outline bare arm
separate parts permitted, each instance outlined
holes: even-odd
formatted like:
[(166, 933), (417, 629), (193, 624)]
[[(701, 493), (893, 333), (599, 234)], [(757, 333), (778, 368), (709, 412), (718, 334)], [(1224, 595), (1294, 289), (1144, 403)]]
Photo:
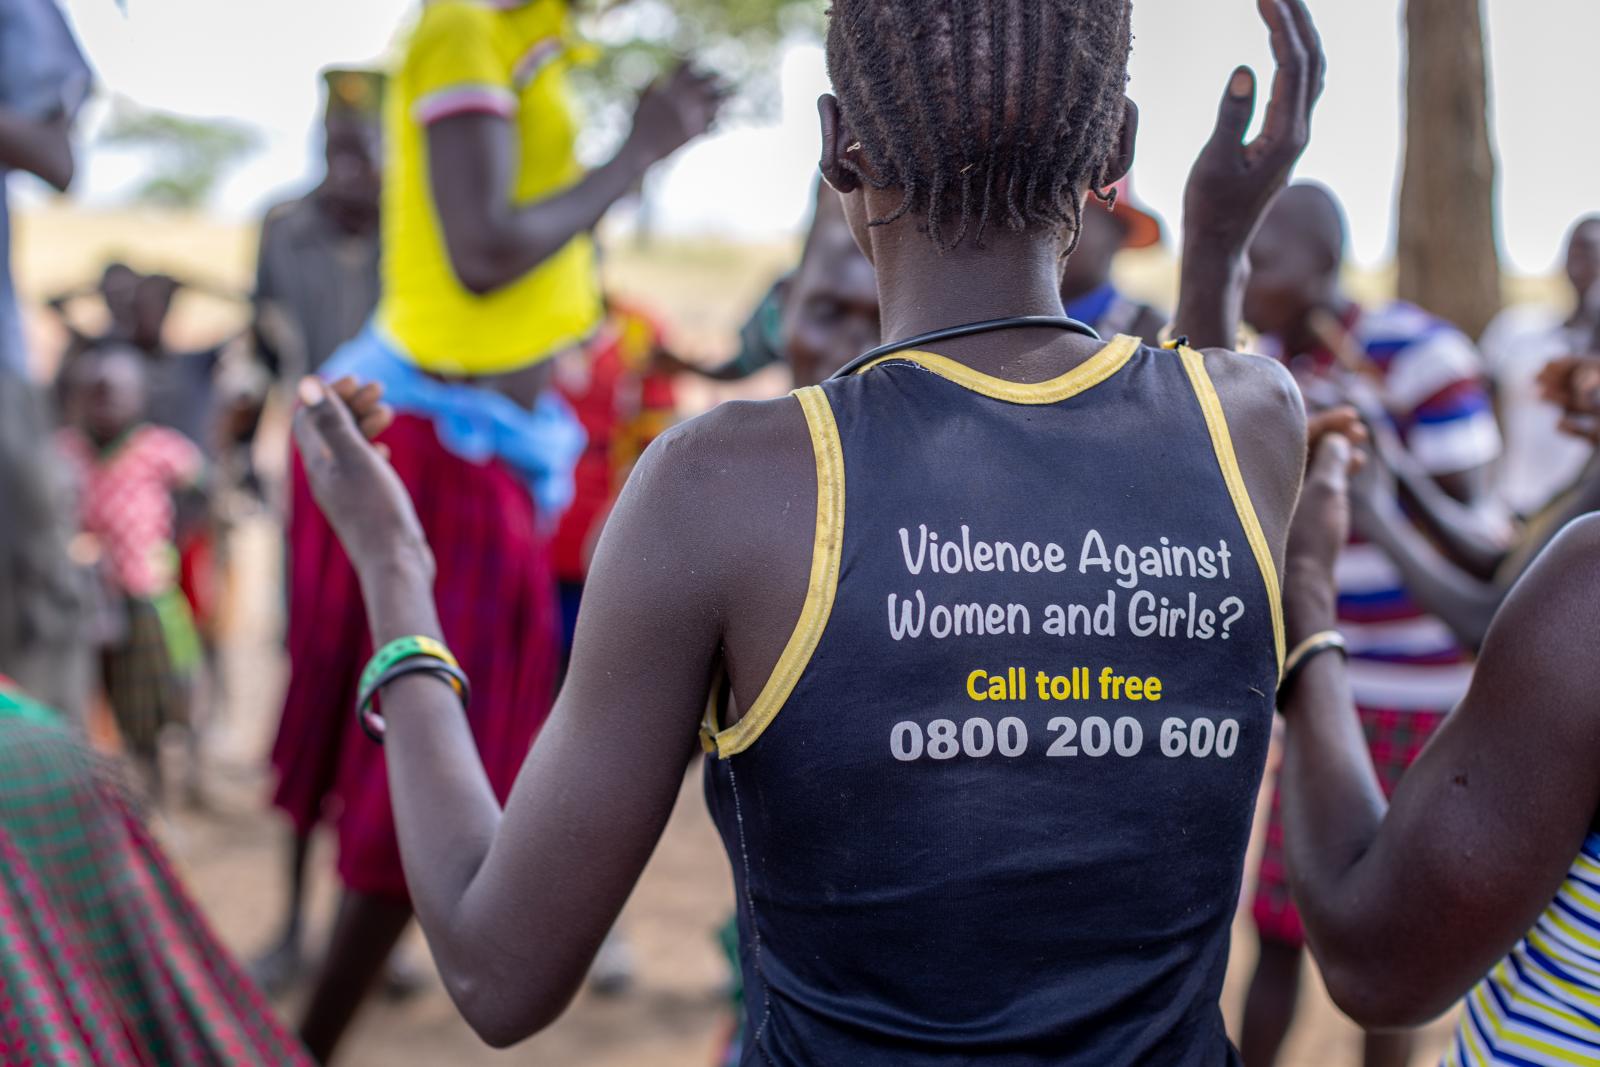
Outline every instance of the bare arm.
[[(1287, 755), (1281, 780), (1291, 879), (1312, 946), (1334, 1000), (1360, 1024), (1376, 1027), (1414, 1026), (1446, 1009), (1525, 933), (1563, 878), (1600, 804), (1600, 715), (1594, 701), (1600, 670), (1591, 645), (1600, 623), (1600, 519), (1574, 523), (1518, 585), (1490, 631), (1471, 691), (1403, 780), (1387, 809), (1353, 708), (1344, 665), (1332, 654), (1315, 658), (1289, 694)], [(1291, 538), (1288, 607), (1292, 640), (1333, 625), (1332, 565), (1344, 533), (1343, 449), (1328, 445), (1318, 452)]]
[(1494, 554), (1487, 578), (1443, 553), (1419, 531), (1400, 507), (1380, 460), (1376, 456), (1371, 468), (1357, 477), (1352, 488), (1352, 515), (1355, 528), (1366, 538), (1380, 546), (1403, 575), (1406, 587), (1422, 606), (1442, 619), (1463, 644), (1476, 652), (1481, 646), (1495, 614), (1527, 567), (1570, 521), (1600, 509), (1600, 462), (1592, 462), (1574, 487), (1552, 506), (1552, 513), (1538, 518), (1528, 528), (1522, 543), (1509, 552), (1503, 549)]
[(69, 138), (69, 124), (64, 117), (45, 120), (30, 119), (4, 108), (0, 108), (0, 167), (23, 170), (33, 174), (60, 191), (66, 191), (75, 174), (75, 162)]
[[(430, 677), (404, 678), (385, 689), (386, 757), (408, 886), (448, 989), (466, 1020), (495, 1046), (514, 1043), (553, 1021), (571, 997), (656, 844), (679, 790), (726, 628), (722, 590), (758, 556), (744, 515), (757, 515), (746, 496), (756, 466), (794, 482), (795, 501), (815, 492), (799, 462), (790, 471), (767, 455), (754, 464), (728, 458), (758, 450), (729, 445), (729, 418), (719, 411), (670, 432), (649, 449), (626, 486), (601, 538), (585, 599), (568, 680), (502, 814), (489, 786), (470, 732), (452, 691)], [(376, 644), (407, 634), (440, 635), (432, 597), (432, 566), (414, 513), (389, 468), (362, 439), (342, 403), (316, 402), (296, 418), (296, 435), (317, 495), (358, 569)], [(805, 441), (799, 405), (786, 401), (762, 408), (767, 423), (793, 421)], [(795, 610), (803, 596), (804, 574), (796, 571)], [(729, 521), (706, 523), (708, 509)]]
[(652, 165), (708, 129), (721, 100), (722, 89), (714, 80), (684, 67), (641, 98), (632, 133), (614, 158), (562, 193), (531, 203), (514, 203), (512, 185), (515, 172), (515, 132), (507, 117), (485, 113), (465, 113), (435, 121), (427, 126), (429, 173), (436, 209), (453, 269), (464, 287), (481, 296), (506, 286), (547, 260), (575, 237), (592, 229), (616, 201), (628, 193)]
[(1488, 581), (1503, 562), (1509, 547), (1505, 524), (1490, 517), (1477, 505), (1488, 496), (1489, 470), (1487, 465), (1443, 475), (1430, 474), (1409, 451), (1391, 424), (1389, 414), (1375, 388), (1363, 377), (1351, 374), (1340, 379), (1340, 393), (1361, 412), (1370, 429), (1374, 464), (1366, 476), (1382, 473), (1390, 509), (1398, 496), (1405, 501), (1409, 513), (1393, 516), (1400, 522), (1416, 521), (1446, 554), (1446, 562), (1462, 569), (1469, 578)]
[(564, 193), (525, 206), (512, 203), (510, 189), (514, 166), (514, 131), (506, 117), (470, 112), (433, 122), (427, 131), (430, 176), (438, 215), (453, 269), (464, 287), (480, 296), (506, 286), (542, 263), (575, 237), (593, 228), (611, 206), (639, 182), (651, 162), (629, 147)]
[(1325, 61), (1320, 38), (1303, 0), (1257, 0), (1269, 32), (1275, 67), (1270, 99), (1259, 137), (1246, 144), (1243, 140), (1255, 109), (1256, 79), (1248, 67), (1235, 69), (1223, 97), (1213, 134), (1191, 169), (1184, 198), (1184, 244), (1179, 303), (1172, 331), (1205, 351), (1206, 367), (1223, 405), (1233, 445), (1254, 506), (1281, 574), (1289, 522), (1295, 506), (1305, 462), (1306, 414), (1299, 390), (1286, 370), (1273, 362), (1228, 351), (1236, 344), (1247, 271), (1247, 249), (1259, 222), (1286, 182), (1309, 141), (1311, 117), (1324, 85)]
[[(1306, 460), (1307, 418), (1299, 390), (1288, 370), (1275, 361), (1254, 355), (1207, 351), (1206, 364), (1222, 402), (1235, 452), (1254, 507), (1281, 579), (1290, 522), (1296, 507)], [(1348, 411), (1347, 420), (1354, 421), (1354, 413)]]
[(1441, 618), (1460, 642), (1474, 651), (1480, 647), (1506, 590), (1492, 581), (1482, 580), (1442, 555), (1416, 528), (1392, 497), (1355, 506), (1354, 527), (1366, 538), (1381, 547), (1403, 576), (1406, 589), (1423, 607)]
[(1426, 528), (1449, 553), (1452, 560), (1470, 574), (1482, 578), (1491, 577), (1504, 559), (1508, 547), (1503, 530), (1472, 505), (1488, 496), (1489, 469), (1485, 467), (1436, 477), (1429, 476), (1412, 462), (1396, 469), (1403, 497)]

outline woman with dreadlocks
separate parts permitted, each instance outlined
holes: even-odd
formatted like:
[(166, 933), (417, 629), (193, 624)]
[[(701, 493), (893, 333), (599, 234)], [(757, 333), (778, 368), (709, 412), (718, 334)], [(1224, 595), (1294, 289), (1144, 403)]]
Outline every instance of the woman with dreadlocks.
[[(769, 403), (728, 404), (659, 438), (637, 467), (598, 545), (565, 687), (503, 810), (495, 800), (461, 711), (470, 689), (438, 635), (431, 554), (401, 483), (358, 427), (382, 418), (367, 392), (346, 397), (308, 379), (296, 428), (312, 489), (358, 571), (378, 654), (364, 677), (362, 715), (385, 752), (407, 882), (449, 990), (474, 1029), (497, 1046), (525, 1038), (560, 1014), (656, 844), (694, 750), (705, 748), (707, 797), (732, 862), (738, 898), (749, 1064), (1235, 1063), (1217, 1002), (1282, 659), (1277, 563), (1304, 466), (1304, 414), (1291, 382), (1269, 362), (1094, 336), (1061, 317), (1060, 260), (1072, 248), (1086, 197), (1119, 179), (1131, 159), (1136, 110), (1125, 99), (1131, 16), (1126, 0), (962, 0), (912, 7), (896, 0), (836, 0), (827, 44), (836, 97), (822, 98), (823, 168), (878, 274), (887, 347), (824, 384)], [(1323, 63), (1303, 0), (1259, 0), (1279, 66), (1261, 138), (1241, 146), (1255, 100), (1253, 75), (1237, 70), (1188, 189), (1188, 281), (1176, 325), (1197, 341), (1228, 339), (1248, 236), (1304, 146)]]

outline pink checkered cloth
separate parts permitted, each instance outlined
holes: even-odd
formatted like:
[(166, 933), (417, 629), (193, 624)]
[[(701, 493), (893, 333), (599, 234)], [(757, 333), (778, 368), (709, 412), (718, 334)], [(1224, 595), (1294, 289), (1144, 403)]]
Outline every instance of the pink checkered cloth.
[[(1271, 813), (1252, 906), (1252, 916), (1262, 939), (1293, 947), (1303, 947), (1305, 939), (1301, 918), (1291, 898), (1284, 849), (1284, 833), (1279, 792), (1276, 781), (1273, 790)], [(1359, 708), (1358, 712), (1380, 782), (1386, 796), (1391, 796), (1400, 779), (1447, 717), (1444, 713), (1421, 711)]]
[(170, 589), (176, 580), (174, 492), (191, 486), (199, 476), (203, 461), (199, 450), (183, 435), (165, 428), (145, 424), (130, 431), (122, 440), (102, 452), (76, 430), (66, 429), (57, 434), (57, 447), (73, 469), (79, 484), (79, 530), (98, 539), (117, 587), (133, 596), (150, 598)]
[(113, 771), (70, 734), (0, 682), (0, 1065), (17, 1067), (311, 1067), (303, 1050), (274, 1017), (264, 998), (215, 939), (129, 802)]

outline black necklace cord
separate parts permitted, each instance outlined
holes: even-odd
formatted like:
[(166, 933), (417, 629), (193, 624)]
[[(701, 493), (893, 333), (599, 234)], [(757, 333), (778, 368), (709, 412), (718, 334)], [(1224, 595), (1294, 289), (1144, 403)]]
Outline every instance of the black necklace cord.
[(1080, 334), (1098, 341), (1103, 339), (1092, 327), (1078, 320), (1065, 316), (1019, 316), (979, 321), (940, 329), (877, 347), (852, 360), (830, 377), (835, 378), (849, 377), (874, 361), (901, 351), (919, 349), (943, 341), (1006, 329), (1027, 328), (1055, 328)]

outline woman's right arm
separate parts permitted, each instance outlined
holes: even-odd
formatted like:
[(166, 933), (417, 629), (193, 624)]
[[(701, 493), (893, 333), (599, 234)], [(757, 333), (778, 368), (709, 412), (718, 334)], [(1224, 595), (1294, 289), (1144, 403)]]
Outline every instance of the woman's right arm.
[[(1584, 840), (1600, 803), (1600, 659), (1594, 655), (1594, 635), (1600, 632), (1600, 518), (1574, 522), (1519, 583), (1492, 626), (1469, 693), (1385, 803), (1357, 720), (1343, 663), (1330, 653), (1314, 659), (1294, 683), (1284, 712), (1289, 725), (1281, 783), (1291, 881), (1312, 947), (1334, 1000), (1358, 1023), (1375, 1028), (1415, 1026), (1447, 1009), (1514, 945), (1549, 902)], [(1317, 454), (1291, 540), (1286, 603), (1291, 642), (1334, 625), (1333, 567), (1345, 529), (1344, 461), (1337, 446), (1324, 444)]]

